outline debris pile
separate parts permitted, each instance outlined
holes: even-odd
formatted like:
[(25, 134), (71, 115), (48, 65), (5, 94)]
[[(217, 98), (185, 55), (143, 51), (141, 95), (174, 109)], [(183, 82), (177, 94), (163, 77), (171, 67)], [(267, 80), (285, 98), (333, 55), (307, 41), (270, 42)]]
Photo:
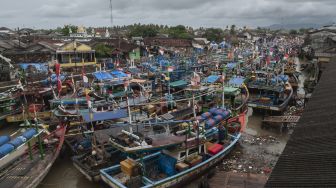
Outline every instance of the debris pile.
[(284, 146), (281, 146), (280, 141), (276, 138), (272, 136), (254, 136), (243, 133), (240, 143), (237, 147), (231, 154), (228, 158), (223, 161), (222, 165), (218, 166), (219, 170), (227, 171), (231, 171), (235, 173), (244, 173), (263, 174), (267, 175), (271, 173), (272, 169), (276, 163), (277, 160), (281, 153), (280, 152), (270, 151), (269, 147), (281, 147), (280, 150), (282, 150)]

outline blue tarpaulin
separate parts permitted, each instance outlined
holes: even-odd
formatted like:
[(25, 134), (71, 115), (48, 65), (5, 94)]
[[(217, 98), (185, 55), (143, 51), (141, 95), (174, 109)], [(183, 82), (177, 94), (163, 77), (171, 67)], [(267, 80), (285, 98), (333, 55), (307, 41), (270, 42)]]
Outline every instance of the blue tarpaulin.
[(232, 69), (236, 68), (237, 64), (238, 63), (229, 63), (225, 66), (227, 67), (225, 68)]
[(113, 77), (110, 73), (106, 72), (94, 72), (93, 74), (96, 79), (101, 81), (104, 80), (109, 80), (113, 79)]
[(235, 68), (237, 65), (236, 63), (228, 63), (226, 66), (226, 68), (231, 69)]
[(42, 72), (48, 72), (48, 64), (44, 63), (21, 63), (19, 64), (21, 69), (26, 70), (29, 66), (33, 66), (37, 71)]
[(234, 77), (229, 80), (229, 85), (237, 87), (239, 87), (244, 83), (245, 79), (244, 77)]
[(50, 104), (51, 103), (54, 105), (68, 105), (83, 104), (87, 104), (87, 102), (86, 98), (68, 98), (66, 99), (56, 99), (50, 100)]
[(113, 77), (119, 78), (128, 77), (127, 74), (121, 71), (113, 70), (115, 71), (111, 71), (112, 76), (115, 76)]
[(206, 80), (207, 83), (212, 83), (216, 82), (219, 78), (219, 76), (215, 75), (210, 75), (212, 76), (208, 76)]
[[(51, 83), (52, 84), (56, 84), (57, 82), (57, 78), (56, 74), (52, 74), (50, 77)], [(47, 79), (49, 78), (45, 79), (41, 81), (43, 85), (48, 86), (50, 83), (49, 79)], [(63, 81), (65, 80), (65, 76), (64, 75), (60, 75), (60, 80)]]
[(188, 85), (188, 83), (184, 80), (177, 80), (179, 81), (171, 82), (170, 85), (172, 87), (184, 87)]
[(127, 111), (126, 109), (119, 109), (119, 110), (104, 112), (91, 112), (93, 113), (87, 112), (83, 112), (81, 113), (82, 117), (85, 122), (92, 122), (97, 121), (110, 120), (124, 118), (128, 116)]
[(278, 79), (284, 82), (287, 82), (289, 79), (287, 75), (278, 75)]

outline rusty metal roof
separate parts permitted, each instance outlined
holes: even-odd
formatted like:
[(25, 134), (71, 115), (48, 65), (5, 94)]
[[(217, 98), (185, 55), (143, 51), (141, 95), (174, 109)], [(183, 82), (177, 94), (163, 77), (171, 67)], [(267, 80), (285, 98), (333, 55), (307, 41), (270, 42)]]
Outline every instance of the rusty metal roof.
[(336, 61), (332, 61), (324, 71), (318, 84), (315, 89), (311, 98), (306, 108), (277, 163), (265, 186), (266, 187), (336, 187), (336, 102)]

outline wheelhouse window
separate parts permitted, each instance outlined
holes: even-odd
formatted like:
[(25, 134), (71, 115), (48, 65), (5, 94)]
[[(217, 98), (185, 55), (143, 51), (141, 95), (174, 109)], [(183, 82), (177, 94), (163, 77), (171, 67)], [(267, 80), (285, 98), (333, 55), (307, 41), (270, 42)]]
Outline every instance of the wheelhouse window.
[(198, 152), (198, 147), (194, 148), (193, 148), (189, 150), (188, 155), (189, 156), (194, 154)]
[(180, 154), (179, 158), (181, 159), (185, 157), (186, 153), (185, 150), (184, 152), (180, 152)]
[(205, 149), (204, 151), (204, 147), (206, 146), (202, 145), (200, 147), (200, 153), (204, 153)]

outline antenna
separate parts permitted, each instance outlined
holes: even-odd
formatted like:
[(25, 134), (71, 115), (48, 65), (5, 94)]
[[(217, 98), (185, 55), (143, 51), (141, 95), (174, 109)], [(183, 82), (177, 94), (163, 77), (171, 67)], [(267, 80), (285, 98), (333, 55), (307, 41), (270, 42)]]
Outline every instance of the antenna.
[(110, 0), (110, 23), (111, 21), (110, 25), (111, 23), (111, 29), (113, 26), (113, 20), (112, 7), (112, 0)]

